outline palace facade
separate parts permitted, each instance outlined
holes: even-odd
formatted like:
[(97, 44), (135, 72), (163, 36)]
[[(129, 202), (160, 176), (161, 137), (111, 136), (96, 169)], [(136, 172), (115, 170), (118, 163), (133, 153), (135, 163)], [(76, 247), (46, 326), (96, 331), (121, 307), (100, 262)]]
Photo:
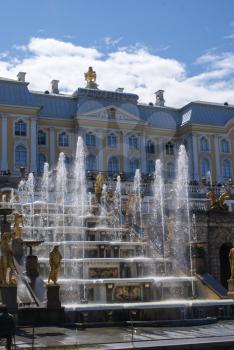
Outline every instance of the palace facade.
[(94, 173), (101, 171), (111, 174), (122, 174), (127, 177), (131, 177), (139, 167), (143, 174), (152, 174), (154, 170), (154, 163), (157, 158), (162, 158), (164, 165), (165, 178), (169, 181), (174, 177), (175, 169), (175, 161), (178, 145), (185, 144), (188, 153), (190, 164), (190, 180), (198, 182), (207, 178), (207, 172), (211, 173), (213, 181), (219, 183), (226, 182), (233, 177), (234, 169), (234, 105), (213, 103), (198, 101), (192, 102), (180, 108), (173, 108), (165, 105), (164, 93), (161, 89), (155, 93), (155, 102), (146, 104), (138, 103), (138, 95), (125, 92), (121, 87), (112, 92), (99, 89), (93, 79), (87, 80), (86, 88), (79, 88), (70, 95), (60, 93), (57, 79), (51, 82), (51, 91), (31, 91), (29, 83), (25, 81), (25, 72), (20, 72), (15, 80), (0, 78), (0, 152), (1, 156), (0, 167), (2, 176), (15, 177), (20, 176), (20, 169), (25, 168), (27, 172), (42, 173), (44, 162), (49, 162), (51, 169), (55, 167), (60, 152), (64, 152), (68, 168), (75, 155), (77, 136), (81, 134), (87, 147), (86, 170)]

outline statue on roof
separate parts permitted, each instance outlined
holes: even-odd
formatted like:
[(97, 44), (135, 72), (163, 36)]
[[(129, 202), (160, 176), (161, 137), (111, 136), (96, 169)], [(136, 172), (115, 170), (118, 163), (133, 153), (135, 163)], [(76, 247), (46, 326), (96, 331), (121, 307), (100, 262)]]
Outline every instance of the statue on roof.
[(89, 66), (88, 72), (84, 73), (85, 79), (87, 83), (86, 88), (97, 89), (98, 85), (96, 83), (96, 73), (91, 66), (90, 68)]

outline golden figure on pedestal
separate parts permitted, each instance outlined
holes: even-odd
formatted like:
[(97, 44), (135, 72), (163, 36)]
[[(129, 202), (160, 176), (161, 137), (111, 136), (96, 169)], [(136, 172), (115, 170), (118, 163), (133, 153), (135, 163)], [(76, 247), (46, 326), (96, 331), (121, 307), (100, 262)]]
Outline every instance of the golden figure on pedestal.
[(84, 73), (85, 76), (85, 80), (88, 82), (96, 82), (96, 72), (92, 70), (94, 69), (91, 67), (89, 67), (88, 72)]
[(13, 232), (15, 240), (17, 238), (21, 238), (22, 234), (23, 220), (23, 216), (20, 214), (16, 213), (15, 215), (15, 219)]
[(4, 285), (16, 284), (16, 278), (15, 274), (16, 270), (14, 263), (12, 251), (10, 247), (9, 240), (10, 242), (10, 237), (9, 233), (4, 233), (2, 234), (2, 238), (0, 244), (1, 251), (0, 262), (0, 283)]
[(59, 250), (59, 245), (56, 245), (50, 253), (49, 257), (50, 271), (48, 279), (48, 285), (50, 282), (51, 281), (56, 285), (58, 280), (61, 264), (62, 256)]
[(102, 191), (104, 183), (104, 176), (100, 173), (96, 176), (95, 187), (95, 195), (98, 203), (100, 203)]

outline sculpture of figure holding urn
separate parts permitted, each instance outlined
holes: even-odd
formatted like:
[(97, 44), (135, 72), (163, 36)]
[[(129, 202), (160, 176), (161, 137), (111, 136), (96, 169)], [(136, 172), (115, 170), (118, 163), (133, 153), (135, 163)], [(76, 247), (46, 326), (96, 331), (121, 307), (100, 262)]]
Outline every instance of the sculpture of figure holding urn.
[[(12, 251), (9, 244), (10, 239), (9, 237), (9, 233), (4, 232), (6, 233), (3, 233), (0, 245), (1, 250), (0, 265), (0, 282), (5, 285), (10, 284), (16, 284), (16, 282), (15, 271), (16, 271), (14, 263)], [(8, 274), (9, 271), (9, 276)]]
[(49, 258), (50, 268), (51, 268), (48, 279), (48, 284), (49, 284), (51, 280), (55, 285), (57, 284), (58, 276), (59, 276), (60, 268), (61, 264), (62, 256), (59, 250), (59, 246), (57, 244), (50, 253)]

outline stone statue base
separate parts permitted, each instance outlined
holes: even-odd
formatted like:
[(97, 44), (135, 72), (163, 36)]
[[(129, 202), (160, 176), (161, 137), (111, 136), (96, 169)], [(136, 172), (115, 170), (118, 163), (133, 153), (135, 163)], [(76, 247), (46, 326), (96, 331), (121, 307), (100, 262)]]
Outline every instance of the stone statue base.
[(0, 290), (2, 298), (2, 303), (7, 306), (7, 311), (14, 314), (17, 313), (18, 306), (17, 303), (17, 285), (0, 285)]
[(98, 89), (98, 84), (95, 83), (97, 82), (92, 81), (88, 81), (86, 87), (86, 88), (93, 89)]
[(35, 278), (39, 275), (38, 268), (38, 260), (37, 256), (33, 255), (28, 255), (26, 258), (26, 274), (30, 277)]
[(228, 297), (233, 298), (234, 300), (234, 279), (229, 279), (228, 282), (228, 294), (227, 292)]
[(47, 284), (47, 308), (50, 309), (60, 309), (61, 307), (61, 305), (59, 293), (60, 286), (58, 285), (51, 284)]

